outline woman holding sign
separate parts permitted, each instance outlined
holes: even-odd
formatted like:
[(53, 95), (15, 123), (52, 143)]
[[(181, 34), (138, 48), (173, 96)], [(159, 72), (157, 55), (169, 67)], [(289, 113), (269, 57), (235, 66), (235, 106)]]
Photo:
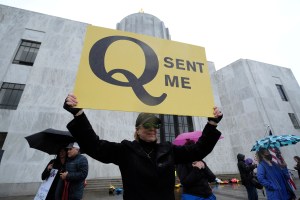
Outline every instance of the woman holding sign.
[(96, 134), (93, 129), (82, 109), (74, 108), (78, 102), (76, 98), (73, 94), (69, 94), (66, 99), (64, 104), (64, 108), (75, 116), (74, 118), (67, 126), (72, 135), (74, 136), (85, 153), (97, 160), (104, 163), (113, 163), (119, 166), (122, 177), (124, 191), (123, 196), (124, 200), (175, 200), (174, 191), (175, 180), (174, 173), (176, 164), (192, 162), (196, 160), (201, 160), (212, 151), (221, 134), (216, 128), (223, 115), (216, 107), (213, 111), (215, 118), (208, 118), (208, 122), (204, 128), (202, 137), (193, 145), (187, 146), (175, 146), (169, 142), (161, 143), (157, 143), (157, 131), (160, 127), (161, 123), (160, 119), (153, 114), (147, 113), (140, 113), (136, 120), (135, 126), (134, 141), (123, 140), (121, 143), (112, 142), (100, 139)]
[(47, 195), (46, 200), (54, 200), (55, 198), (55, 193), (59, 179), (59, 174), (61, 171), (65, 171), (65, 164), (67, 155), (67, 151), (65, 147), (61, 148), (57, 155), (55, 159), (53, 159), (49, 162), (47, 166), (43, 172), (41, 176), (42, 180), (47, 180), (51, 174), (52, 173), (50, 173), (52, 169), (56, 169), (58, 170), (54, 179), (49, 190)]

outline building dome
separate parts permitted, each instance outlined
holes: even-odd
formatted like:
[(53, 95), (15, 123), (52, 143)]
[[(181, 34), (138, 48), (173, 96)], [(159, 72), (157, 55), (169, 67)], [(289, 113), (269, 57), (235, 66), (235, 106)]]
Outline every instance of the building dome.
[(125, 31), (130, 32), (152, 36), (164, 39), (170, 39), (169, 30), (165, 27), (164, 22), (159, 19), (153, 15), (141, 12), (140, 13), (136, 13), (129, 15), (121, 20), (117, 25), (117, 30)]

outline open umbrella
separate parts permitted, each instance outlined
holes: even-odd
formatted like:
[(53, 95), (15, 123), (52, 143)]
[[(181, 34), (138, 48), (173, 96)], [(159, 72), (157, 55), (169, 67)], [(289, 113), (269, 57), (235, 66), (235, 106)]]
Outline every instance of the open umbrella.
[[(192, 132), (188, 132), (182, 133), (176, 137), (174, 141), (172, 142), (174, 145), (181, 146), (185, 144), (187, 140), (194, 140), (192, 141), (197, 142), (199, 138), (200, 137), (202, 136), (202, 132), (200, 131), (196, 131)], [(220, 139), (224, 138), (221, 135)]]
[(49, 128), (43, 131), (25, 137), (25, 138), (28, 142), (30, 147), (34, 148), (47, 153), (51, 155), (52, 154), (57, 154), (61, 147), (65, 147), (70, 143), (75, 141), (75, 140), (69, 131), (65, 131), (57, 130)]
[(300, 137), (299, 136), (291, 135), (280, 135), (276, 136), (274, 135), (270, 135), (262, 139), (256, 141), (251, 150), (252, 151), (257, 151), (261, 148), (273, 148), (277, 147), (278, 148), (284, 146), (292, 145), (295, 144), (300, 141)]

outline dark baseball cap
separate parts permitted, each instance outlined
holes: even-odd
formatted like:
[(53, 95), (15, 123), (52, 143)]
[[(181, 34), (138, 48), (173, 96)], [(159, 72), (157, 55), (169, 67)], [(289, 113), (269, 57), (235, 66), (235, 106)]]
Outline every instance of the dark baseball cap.
[(153, 123), (156, 124), (161, 124), (161, 120), (153, 114), (149, 113), (140, 113), (137, 118), (136, 121), (135, 127), (139, 127), (138, 126), (143, 124), (147, 122)]

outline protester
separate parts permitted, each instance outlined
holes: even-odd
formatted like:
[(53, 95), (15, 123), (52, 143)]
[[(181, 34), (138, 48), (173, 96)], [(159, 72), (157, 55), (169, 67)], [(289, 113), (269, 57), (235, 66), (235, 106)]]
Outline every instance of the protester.
[(294, 170), (295, 168), (298, 172), (298, 176), (300, 180), (300, 157), (298, 156), (294, 156), (294, 161), (295, 159), (296, 165), (294, 166)]
[[(257, 178), (256, 172), (253, 171), (256, 169), (252, 170), (251, 175), (252, 176), (251, 181), (252, 185), (254, 185), (256, 189), (261, 189), (264, 196), (265, 196), (264, 193), (263, 187), (259, 182)], [(248, 166), (254, 165), (253, 160), (250, 158), (248, 158), (245, 160), (245, 164)], [(257, 167), (256, 163), (255, 166)]]
[(266, 189), (267, 199), (270, 200), (292, 200), (296, 198), (294, 193), (289, 186), (287, 181), (290, 178), (286, 163), (284, 161), (282, 165), (280, 165), (272, 161), (272, 156), (268, 150), (264, 148), (261, 148), (257, 153), (257, 155), (259, 163), (257, 170), (257, 176), (259, 181)]
[(75, 143), (71, 143), (67, 146), (68, 152), (68, 159), (66, 165), (66, 171), (61, 173), (60, 174), (61, 179), (64, 180), (64, 190), (62, 196), (62, 200), (81, 200), (83, 196), (84, 184), (86, 178), (88, 174), (88, 162), (86, 157), (80, 154), (80, 148), (77, 142), (73, 142)]
[[(257, 166), (251, 162), (251, 164), (247, 165), (245, 161), (245, 155), (244, 155), (240, 153), (237, 156), (238, 162), (237, 164), (239, 171), (242, 183), (245, 187), (247, 191), (248, 199), (249, 200), (258, 200), (258, 197), (257, 190), (253, 183), (252, 182), (253, 175), (253, 171)], [(247, 162), (249, 163), (249, 159)]]
[[(183, 191), (181, 200), (215, 200), (216, 198), (212, 191), (211, 187), (209, 186), (209, 182), (214, 182), (216, 178), (214, 174), (208, 167), (204, 161), (193, 161), (195, 162), (184, 164), (179, 164), (177, 167), (177, 173), (181, 183), (183, 187)], [(194, 141), (190, 140), (189, 140), (184, 144), (186, 145), (190, 145), (195, 143)]]
[(71, 133), (77, 140), (82, 148), (88, 155), (97, 160), (104, 163), (113, 163), (119, 166), (121, 172), (123, 184), (123, 200), (175, 200), (174, 193), (175, 178), (174, 174), (175, 168), (175, 164), (191, 162), (197, 160), (201, 160), (211, 152), (218, 140), (221, 134), (216, 128), (223, 115), (217, 107), (212, 110), (216, 118), (209, 118), (208, 122), (203, 131), (203, 135), (196, 144), (185, 147), (181, 147), (173, 145), (169, 142), (158, 144), (156, 133), (161, 124), (161, 120), (153, 114), (145, 113), (140, 113), (136, 120), (135, 126), (134, 141), (123, 140), (121, 143), (111, 142), (105, 140), (101, 140), (95, 133), (93, 129), (82, 109), (72, 108), (78, 104), (76, 97), (72, 94), (68, 94), (64, 106), (65, 109), (73, 114), (74, 118), (67, 126)]
[(47, 195), (46, 200), (54, 200), (55, 198), (55, 192), (58, 184), (59, 178), (59, 172), (65, 169), (65, 164), (67, 155), (67, 151), (64, 147), (60, 149), (56, 156), (56, 158), (51, 160), (47, 165), (41, 176), (42, 180), (46, 180), (49, 178), (51, 170), (53, 169), (57, 169), (58, 171), (52, 183)]

